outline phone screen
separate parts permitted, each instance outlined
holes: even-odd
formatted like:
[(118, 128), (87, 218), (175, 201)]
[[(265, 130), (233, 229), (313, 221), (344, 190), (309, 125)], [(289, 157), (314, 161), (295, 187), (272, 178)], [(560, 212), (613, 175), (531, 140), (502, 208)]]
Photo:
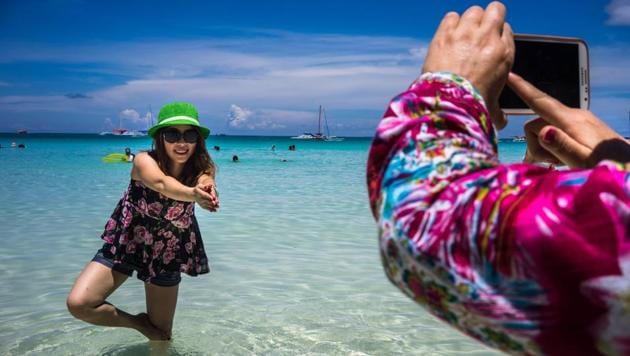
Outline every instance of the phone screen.
[[(515, 44), (515, 59), (512, 70), (537, 87), (569, 107), (580, 108), (580, 90), (579, 45), (575, 43), (564, 43), (520, 40), (516, 39)], [(506, 85), (498, 100), (502, 109), (518, 109), (527, 108), (526, 104)]]

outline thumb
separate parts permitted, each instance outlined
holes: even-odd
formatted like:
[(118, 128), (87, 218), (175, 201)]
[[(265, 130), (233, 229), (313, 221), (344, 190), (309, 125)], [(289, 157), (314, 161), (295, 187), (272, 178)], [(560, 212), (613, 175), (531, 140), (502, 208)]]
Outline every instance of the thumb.
[(585, 146), (579, 143), (563, 131), (554, 126), (548, 125), (543, 128), (539, 133), (538, 138), (540, 145), (562, 162), (572, 168), (582, 168), (587, 167), (591, 150)]
[(210, 199), (211, 197), (211, 195), (204, 189), (205, 187), (199, 184), (198, 186), (197, 184), (195, 191), (196, 189), (197, 194), (203, 199)]
[(503, 129), (507, 124), (507, 120), (505, 115), (501, 109), (497, 100), (490, 103), (487, 103), (488, 107), (488, 111), (492, 122), (497, 130)]

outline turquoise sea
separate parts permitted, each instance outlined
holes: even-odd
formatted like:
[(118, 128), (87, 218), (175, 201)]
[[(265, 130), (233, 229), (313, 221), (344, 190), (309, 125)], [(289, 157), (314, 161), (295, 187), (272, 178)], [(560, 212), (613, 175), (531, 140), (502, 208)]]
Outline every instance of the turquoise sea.
[[(302, 142), (279, 137), (251, 137), (211, 136), (207, 142), (218, 169), (217, 183), (222, 206), (218, 214), (197, 210), (201, 231), (211, 262), (212, 273), (198, 277), (183, 277), (175, 320), (173, 341), (167, 350), (158, 350), (134, 330), (98, 327), (73, 319), (65, 309), (65, 298), (75, 278), (101, 245), (100, 235), (106, 221), (129, 181), (129, 163), (108, 164), (100, 161), (103, 156), (129, 147), (135, 152), (151, 147), (149, 138), (54, 134), (0, 135), (0, 279), (0, 355), (366, 355), (480, 355), (497, 354), (430, 316), (386, 280), (379, 259), (375, 225), (368, 207), (365, 180), (365, 165), (370, 139), (351, 138), (341, 142)], [(143, 284), (133, 276), (109, 300), (130, 313), (145, 311)], [(524, 143), (500, 143), (501, 160), (514, 163), (524, 155)], [(8, 148), (13, 141), (27, 145), (24, 149)], [(297, 151), (287, 151), (289, 144), (297, 144)], [(241, 161), (232, 163), (234, 153)], [(214, 145), (220, 146), (220, 151), (211, 150)]]

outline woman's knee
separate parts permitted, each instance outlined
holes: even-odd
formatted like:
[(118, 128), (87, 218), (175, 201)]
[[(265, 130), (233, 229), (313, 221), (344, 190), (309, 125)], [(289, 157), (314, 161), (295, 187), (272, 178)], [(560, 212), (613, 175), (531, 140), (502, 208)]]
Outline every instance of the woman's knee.
[(91, 313), (94, 309), (93, 303), (91, 303), (89, 299), (76, 293), (71, 292), (68, 296), (66, 300), (66, 305), (69, 312), (76, 318), (83, 320), (87, 319)]

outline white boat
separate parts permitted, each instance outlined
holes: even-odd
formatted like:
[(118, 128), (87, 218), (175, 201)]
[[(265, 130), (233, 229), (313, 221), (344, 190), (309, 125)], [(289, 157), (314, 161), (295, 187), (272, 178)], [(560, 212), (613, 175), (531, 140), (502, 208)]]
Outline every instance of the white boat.
[[(291, 137), (291, 139), (300, 140), (323, 141), (343, 141), (344, 138), (330, 135), (325, 112), (322, 106), (320, 104), (318, 115), (318, 129), (317, 133), (311, 133), (307, 132), (297, 136)], [(323, 118), (326, 131), (326, 135), (322, 131), (322, 118)]]
[(526, 137), (524, 136), (513, 136), (512, 138), (512, 142), (526, 142)]
[(119, 123), (118, 128), (114, 128), (110, 131), (103, 131), (98, 134), (102, 136), (109, 135), (120, 136), (124, 135), (128, 135), (129, 130), (122, 128), (122, 119), (123, 118), (119, 117)]
[(127, 130), (119, 135), (124, 136), (138, 137), (147, 136), (147, 133), (145, 133), (139, 130)]
[(104, 131), (98, 134), (102, 136), (106, 135), (121, 136), (132, 136), (130, 137), (146, 136), (146, 134), (136, 130), (129, 130), (122, 128), (115, 128), (111, 130), (113, 131)]
[[(110, 131), (104, 131), (99, 134), (100, 136), (109, 135), (122, 136), (139, 137), (148, 136), (148, 130), (131, 130), (122, 128), (122, 119), (123, 118), (119, 117), (119, 127), (115, 128)], [(153, 116), (151, 108), (149, 108), (149, 117), (147, 121), (148, 128), (149, 127), (153, 126)]]

